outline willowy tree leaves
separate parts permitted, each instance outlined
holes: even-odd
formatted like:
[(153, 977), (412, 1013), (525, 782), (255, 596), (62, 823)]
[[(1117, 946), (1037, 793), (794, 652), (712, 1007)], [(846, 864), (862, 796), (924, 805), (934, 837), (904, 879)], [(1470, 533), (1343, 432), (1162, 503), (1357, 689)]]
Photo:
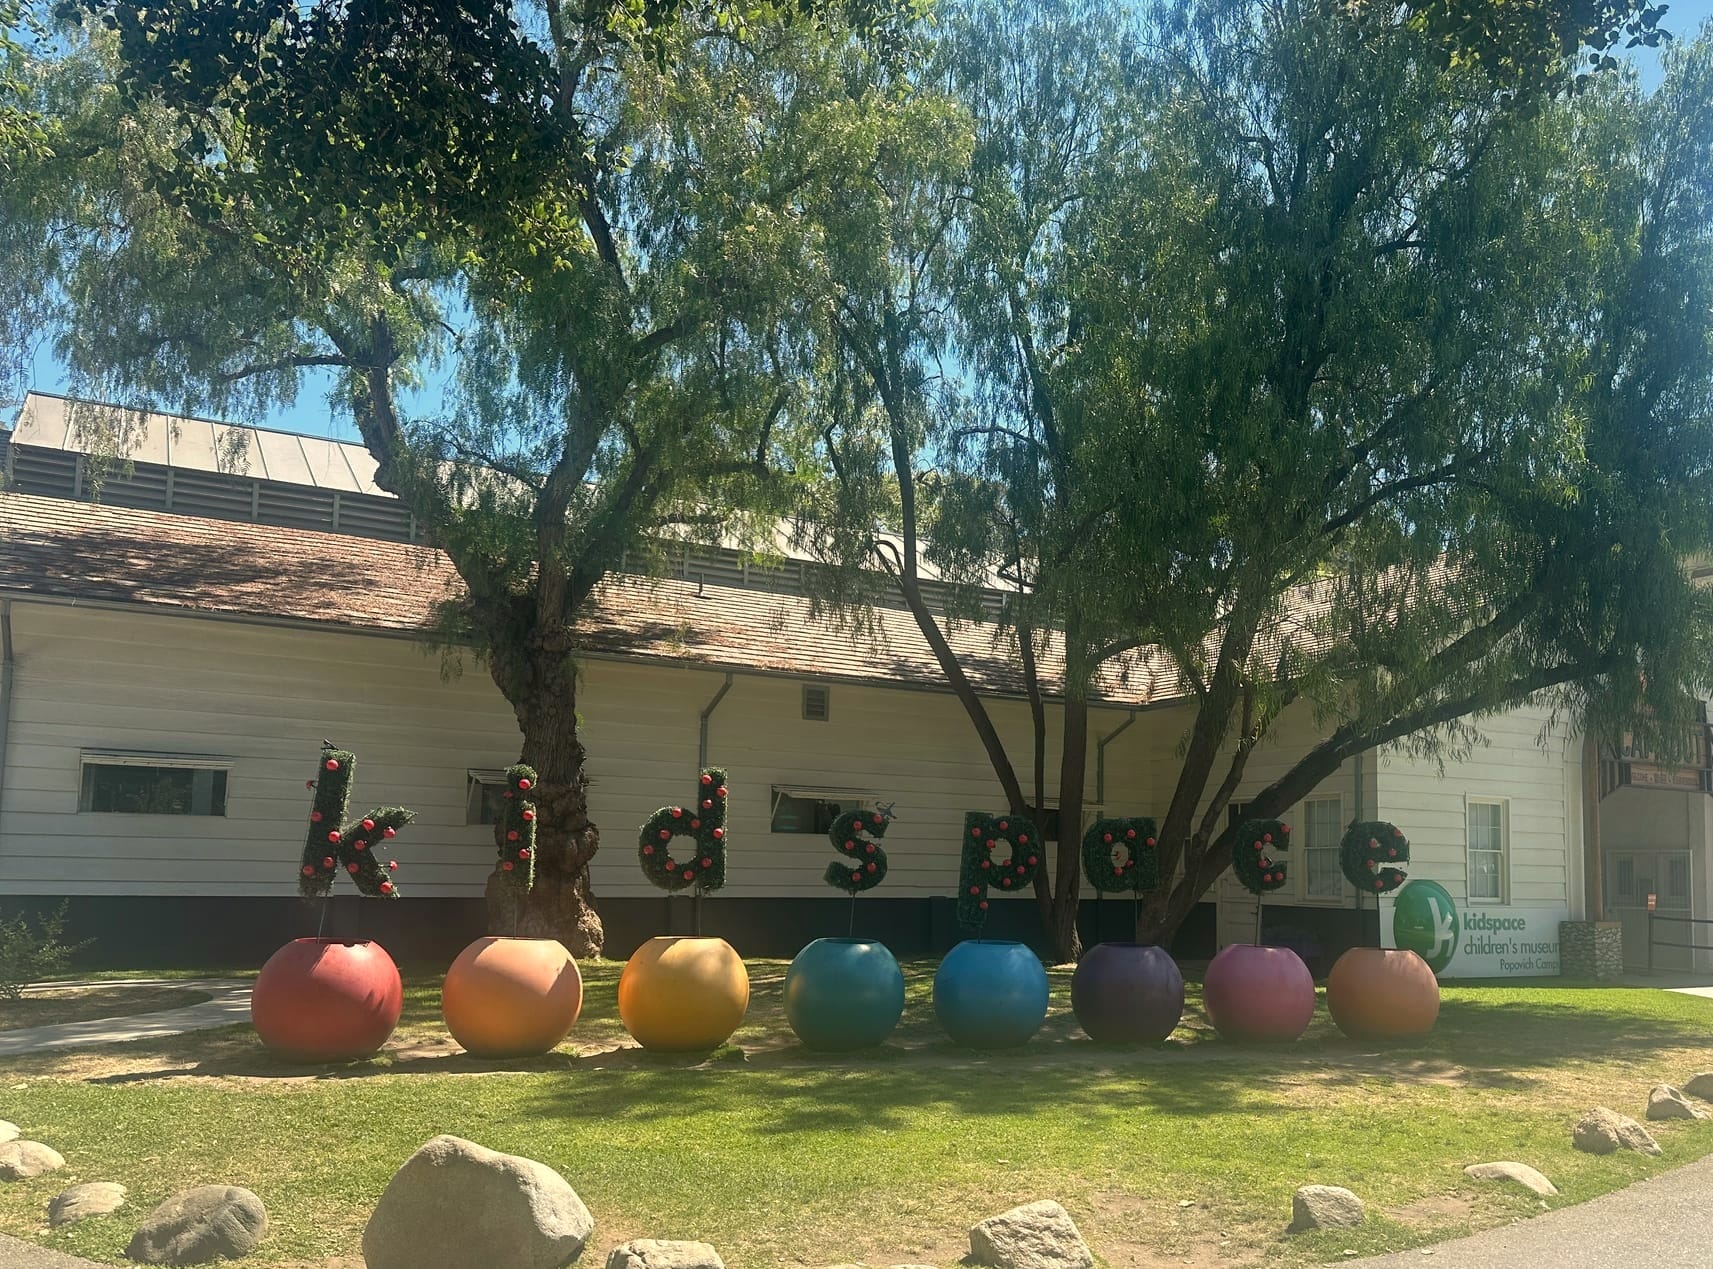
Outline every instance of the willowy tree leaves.
[[(1649, 98), (1620, 76), (1519, 112), (1490, 74), (1448, 62), (1408, 23), (1366, 31), (1309, 0), (1220, 0), (1164, 5), (1140, 21), (1063, 0), (1023, 8), (974, 4), (939, 14), (935, 82), (966, 122), (970, 146), (887, 196), (895, 215), (864, 261), (841, 263), (827, 340), (837, 350), (827, 447), (838, 531), (822, 530), (823, 553), (854, 571), (864, 553), (889, 567), (983, 741), (1014, 814), (1041, 804), (1046, 727), (1035, 662), (1048, 645), (1065, 661), (1059, 860), (1036, 887), (1054, 953), (1074, 955), (1088, 696), (1099, 668), (1132, 649), (1166, 662), (1186, 700), (1181, 771), (1160, 819), (1161, 890), (1146, 904), (1140, 938), (1168, 937), (1231, 862), (1226, 807), (1282, 713), (1310, 713), (1325, 739), (1246, 802), (1250, 817), (1278, 816), (1350, 758), (1399, 741), (1441, 752), (1469, 744), (1468, 719), (1545, 698), (1603, 730), (1623, 718), (1666, 738), (1705, 681), (1710, 608), (1684, 564), (1708, 548), (1713, 463), (1708, 46), (1671, 55), (1666, 86)], [(1004, 620), (1035, 705), (1033, 797), (914, 582), (917, 554), (951, 579), (1012, 589)]]
[[(880, 142), (886, 119), (845, 77), (846, 59), (891, 56), (914, 14), (911, 4), (733, 5), (722, 3), (502, 6), (469, 3), (248, 0), (219, 4), (70, 3), (48, 78), (81, 86), (57, 102), (59, 145), (31, 171), (38, 241), (56, 244), (35, 275), (59, 308), (44, 321), (76, 381), (101, 398), (242, 416), (294, 398), (310, 372), (336, 376), (335, 396), (378, 464), (377, 483), (401, 498), (460, 574), (466, 593), (445, 609), (442, 638), (475, 651), (516, 713), (541, 819), (533, 890), (489, 884), (494, 928), (557, 936), (579, 954), (598, 953), (602, 934), (586, 872), (600, 840), (589, 817), (577, 677), (578, 627), (603, 579), (628, 556), (634, 568), (688, 538), (736, 537), (784, 509), (800, 445), (803, 297), (813, 290), (807, 205), (818, 183)], [(413, 417), (405, 393), (431, 377), (448, 386), (445, 412)]]

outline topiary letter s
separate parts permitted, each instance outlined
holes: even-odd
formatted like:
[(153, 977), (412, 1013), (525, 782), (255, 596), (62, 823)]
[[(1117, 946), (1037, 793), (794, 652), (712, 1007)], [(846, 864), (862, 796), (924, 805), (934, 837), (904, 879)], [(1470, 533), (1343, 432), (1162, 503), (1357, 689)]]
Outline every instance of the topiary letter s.
[(315, 792), (308, 833), (300, 867), (299, 890), (304, 898), (327, 897), (340, 867), (351, 875), (360, 892), (367, 897), (398, 898), (399, 892), (390, 875), (398, 866), (391, 859), (383, 865), (374, 847), (393, 838), (396, 830), (414, 819), (414, 812), (399, 806), (372, 810), (355, 823), (344, 823), (355, 765), (355, 754), (323, 743), (319, 777), (306, 782)]
[[(1083, 869), (1093, 887), (1099, 893), (1142, 893), (1158, 888), (1159, 874), (1155, 820), (1149, 817), (1099, 819), (1085, 832), (1082, 843)], [(1122, 847), (1123, 859), (1117, 858)]]
[(1351, 824), (1341, 841), (1340, 861), (1343, 874), (1359, 892), (1382, 894), (1395, 890), (1408, 879), (1404, 867), (1410, 860), (1408, 841), (1397, 827), (1386, 821), (1361, 821)]
[[(681, 806), (660, 807), (645, 823), (639, 833), (639, 857), (644, 873), (654, 885), (673, 893), (693, 886), (700, 892), (716, 890), (724, 885), (726, 866), (726, 829), (728, 794), (725, 770), (710, 768), (701, 771), (696, 799), (689, 808)], [(685, 860), (679, 860), (671, 853), (674, 838), (689, 838), (692, 848)]]
[(824, 876), (826, 883), (853, 896), (881, 884), (887, 873), (887, 855), (878, 843), (884, 836), (892, 818), (887, 811), (858, 809), (843, 813), (834, 821), (828, 836), (835, 849), (854, 862), (852, 867), (836, 862), (828, 864)]
[(1286, 884), (1286, 864), (1282, 861), (1275, 861), (1274, 856), (1288, 851), (1291, 830), (1288, 824), (1276, 819), (1243, 821), (1238, 828), (1233, 841), (1232, 862), (1233, 870), (1240, 883), (1248, 890), (1257, 895), (1278, 890)]

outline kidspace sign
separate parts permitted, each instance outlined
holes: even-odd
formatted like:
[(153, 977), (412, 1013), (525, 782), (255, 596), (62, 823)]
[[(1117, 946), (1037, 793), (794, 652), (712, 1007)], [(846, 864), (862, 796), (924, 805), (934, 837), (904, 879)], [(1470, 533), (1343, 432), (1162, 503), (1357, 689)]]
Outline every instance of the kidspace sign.
[(1532, 908), (1491, 905), (1465, 905), (1461, 912), (1449, 892), (1437, 882), (1414, 878), (1401, 888), (1383, 916), (1391, 926), (1385, 944), (1419, 953), (1440, 978), (1474, 978), (1557, 975), (1560, 971), (1559, 923), (1569, 917), (1564, 907)]

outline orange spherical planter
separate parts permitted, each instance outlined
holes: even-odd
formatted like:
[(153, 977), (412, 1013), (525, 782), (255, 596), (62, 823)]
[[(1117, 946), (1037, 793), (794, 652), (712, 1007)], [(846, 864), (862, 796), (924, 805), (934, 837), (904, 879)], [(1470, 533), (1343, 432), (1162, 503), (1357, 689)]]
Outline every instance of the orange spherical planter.
[(627, 1031), (645, 1048), (662, 1051), (704, 1052), (722, 1045), (742, 1022), (749, 1001), (749, 980), (743, 962), (729, 944), (719, 938), (663, 936), (650, 939), (627, 961), (618, 985), (618, 1008)]
[(450, 967), (442, 987), (442, 1012), (446, 1025), (461, 1047), (478, 1057), (523, 1057), (549, 1052), (566, 1037), (579, 1016), (584, 989), (574, 958), (554, 939), (487, 936), (467, 946)]
[(1391, 1039), (1424, 1035), (1432, 1029), (1440, 1008), (1439, 981), (1423, 959), (1413, 951), (1355, 947), (1339, 957), (1326, 982), (1326, 999), (1333, 1021), (1346, 1036), (1362, 1039)]

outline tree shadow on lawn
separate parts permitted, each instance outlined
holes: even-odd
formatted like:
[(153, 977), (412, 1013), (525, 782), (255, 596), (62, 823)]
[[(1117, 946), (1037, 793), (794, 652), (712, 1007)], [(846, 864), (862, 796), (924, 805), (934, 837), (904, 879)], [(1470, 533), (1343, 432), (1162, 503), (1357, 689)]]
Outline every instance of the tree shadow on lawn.
[(757, 973), (748, 1017), (731, 1045), (712, 1054), (657, 1054), (634, 1047), (618, 1022), (612, 975), (587, 983), (585, 1014), (566, 1047), (533, 1059), (480, 1059), (464, 1054), (438, 1024), (438, 997), (419, 984), (409, 993), (402, 1032), (378, 1058), (357, 1063), (308, 1065), (285, 1063), (267, 1052), (248, 1028), (235, 1027), (102, 1049), (62, 1074), (103, 1084), (184, 1078), (234, 1078), (281, 1084), (376, 1077), (566, 1075), (573, 1090), (613, 1078), (646, 1090), (648, 1075), (713, 1076), (745, 1087), (763, 1079), (766, 1097), (801, 1080), (867, 1078), (897, 1088), (913, 1084), (961, 1113), (983, 1114), (990, 1100), (980, 1088), (1052, 1081), (1055, 1088), (1096, 1093), (1123, 1086), (1129, 1098), (1152, 1099), (1161, 1113), (1194, 1115), (1257, 1082), (1374, 1079), (1395, 1083), (1519, 1091), (1554, 1081), (1567, 1065), (1623, 1060), (1640, 1065), (1660, 1053), (1704, 1044), (1713, 1030), (1713, 1002), (1635, 988), (1627, 995), (1497, 985), (1491, 989), (1448, 985), (1437, 1026), (1428, 1036), (1395, 1043), (1355, 1042), (1338, 1033), (1321, 1007), (1303, 1040), (1293, 1045), (1234, 1045), (1218, 1039), (1200, 1006), (1199, 984), (1190, 983), (1183, 1023), (1165, 1044), (1137, 1048), (1097, 1045), (1081, 1033), (1056, 974), (1055, 1006), (1035, 1039), (1021, 1049), (981, 1053), (951, 1044), (934, 1020), (929, 976), (908, 972), (905, 1018), (886, 1044), (854, 1054), (828, 1054), (801, 1047), (783, 1020), (781, 974)]

